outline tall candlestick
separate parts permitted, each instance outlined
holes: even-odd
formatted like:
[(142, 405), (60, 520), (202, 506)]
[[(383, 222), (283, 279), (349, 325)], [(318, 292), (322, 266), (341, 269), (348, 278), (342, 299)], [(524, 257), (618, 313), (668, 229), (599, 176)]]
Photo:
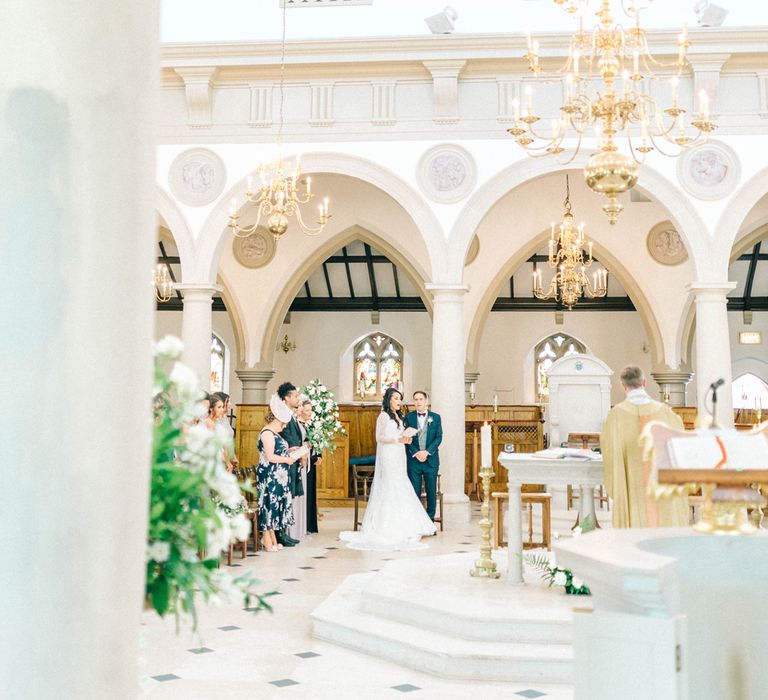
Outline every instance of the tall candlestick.
[(486, 421), (480, 429), (481, 437), (481, 467), (486, 468), (491, 468), (492, 464), (492, 427)]
[(495, 414), (498, 410), (498, 398), (497, 394), (494, 394), (493, 401), (493, 408)]

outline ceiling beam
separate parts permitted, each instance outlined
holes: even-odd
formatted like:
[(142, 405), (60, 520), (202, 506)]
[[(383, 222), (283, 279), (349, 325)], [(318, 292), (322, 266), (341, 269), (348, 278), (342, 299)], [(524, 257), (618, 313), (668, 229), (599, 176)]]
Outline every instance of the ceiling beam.
[(368, 243), (364, 243), (369, 279), (373, 304), (372, 310), (376, 311), (380, 309), (379, 304), (379, 300), (373, 263), (371, 247)]
[[(175, 297), (166, 302), (162, 303), (158, 302), (156, 307), (158, 311), (183, 311), (183, 299), (179, 297)], [(212, 311), (227, 311), (224, 300), (220, 297), (213, 297), (212, 304)]]
[(326, 263), (324, 261), (323, 266), (323, 270), (327, 288), (328, 297), (333, 299), (333, 292)]
[[(331, 263), (341, 263), (364, 264), (368, 262), (368, 257), (365, 255), (333, 255), (326, 259), (326, 262)], [(372, 254), (371, 256), (373, 263), (387, 263), (391, 262), (386, 256), (378, 254)], [(346, 247), (342, 249), (346, 251)]]
[[(313, 312), (328, 311), (336, 312), (351, 311), (369, 311), (373, 310), (388, 311), (427, 311), (423, 301), (420, 297), (367, 297), (343, 298), (339, 297), (329, 298), (316, 297), (309, 299), (305, 297), (296, 297), (290, 308), (291, 312), (309, 311)], [(375, 303), (379, 308), (374, 308)]]
[(312, 297), (311, 291), (309, 285), (308, 281), (309, 280), (305, 281), (304, 287), (306, 295), (307, 298), (311, 299)]
[[(535, 311), (558, 310), (568, 310), (561, 303), (554, 300), (540, 300), (530, 297), (503, 298), (499, 297), (492, 307), (492, 311)], [(630, 297), (603, 297), (595, 299), (583, 299), (573, 306), (573, 311), (636, 311)]]
[(768, 297), (764, 296), (762, 297), (751, 297), (749, 301), (749, 307), (746, 306), (746, 299), (743, 297), (727, 298), (727, 311), (741, 311), (745, 310), (760, 311), (768, 311)]
[(355, 298), (355, 293), (352, 279), (351, 274), (350, 266), (348, 261), (349, 255), (348, 257), (346, 246), (342, 247), (343, 255), (341, 259), (345, 265), (347, 279), (349, 287), (349, 293), (351, 298)]
[(755, 245), (752, 252), (745, 283), (744, 294), (743, 296), (745, 305), (744, 310), (751, 310), (752, 289), (758, 261), (760, 254), (761, 241), (758, 241)]
[[(740, 255), (736, 260), (739, 261), (751, 261), (753, 258), (753, 252)], [(758, 260), (763, 261), (768, 261), (768, 253), (760, 253), (758, 256)]]
[(397, 298), (401, 298), (401, 293), (400, 289), (399, 282), (397, 267), (393, 262), (392, 267), (393, 274), (396, 293)]

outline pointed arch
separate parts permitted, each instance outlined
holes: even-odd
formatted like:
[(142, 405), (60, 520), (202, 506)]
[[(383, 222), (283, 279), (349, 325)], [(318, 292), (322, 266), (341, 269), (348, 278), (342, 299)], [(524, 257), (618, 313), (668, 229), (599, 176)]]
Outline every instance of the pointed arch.
[(182, 276), (181, 281), (187, 281), (195, 267), (195, 243), (187, 220), (168, 193), (158, 186), (155, 190), (155, 206), (156, 210), (165, 223), (173, 238), (179, 254)]
[[(445, 266), (445, 237), (442, 227), (431, 208), (417, 191), (396, 174), (373, 161), (347, 154), (318, 152), (303, 154), (301, 160), (303, 172), (309, 174), (332, 174), (348, 176), (373, 185), (397, 203), (409, 216), (421, 235), (430, 259), (425, 264), (428, 279), (437, 279)], [(244, 194), (248, 177), (243, 177), (221, 197), (209, 215), (200, 234), (196, 272), (202, 279), (214, 280), (224, 244), (228, 237), (228, 226), (230, 203), (235, 200), (239, 209), (245, 204)]]
[[(518, 161), (495, 174), (474, 192), (463, 208), (450, 232), (448, 259), (449, 272), (453, 281), (460, 282), (463, 278), (464, 261), (472, 239), (484, 218), (498, 201), (513, 190), (528, 182), (554, 173), (580, 171), (586, 163), (589, 154), (579, 154), (571, 164), (564, 167), (552, 159), (526, 159)], [(675, 226), (685, 244), (694, 267), (694, 272), (697, 276), (701, 259), (706, 261), (709, 245), (706, 235), (707, 226), (685, 193), (661, 174), (646, 165), (641, 165), (640, 184), (636, 189), (646, 192), (664, 208), (669, 219)]]
[[(716, 253), (713, 258), (724, 261), (726, 265), (731, 258), (732, 250), (739, 239), (739, 232), (751, 211), (768, 192), (768, 166), (759, 171), (743, 184), (731, 198), (716, 225), (714, 232), (714, 240), (716, 248)], [(722, 271), (722, 276), (716, 279), (727, 279), (727, 269)]]
[(267, 322), (260, 346), (260, 362), (272, 367), (279, 333), (285, 317), (294, 299), (310, 274), (330, 256), (340, 248), (357, 239), (370, 244), (385, 255), (409, 276), (424, 303), (428, 313), (432, 315), (432, 301), (425, 288), (426, 270), (409, 260), (397, 249), (388, 242), (381, 234), (361, 225), (353, 225), (329, 239), (298, 267), (294, 271), (282, 290), (280, 298), (271, 306), (272, 310)]
[[(528, 242), (526, 246), (518, 250), (499, 271), (487, 286), (471, 322), (467, 345), (467, 365), (476, 366), (479, 358), (480, 346), (485, 325), (497, 296), (498, 290), (506, 279), (545, 244), (548, 239), (549, 231), (544, 231)], [(639, 314), (648, 335), (654, 362), (661, 362), (665, 356), (677, 357), (677, 348), (664, 346), (663, 337), (652, 308), (641, 287), (623, 264), (606, 249), (595, 243), (595, 257), (601, 261), (620, 282), (632, 301)]]

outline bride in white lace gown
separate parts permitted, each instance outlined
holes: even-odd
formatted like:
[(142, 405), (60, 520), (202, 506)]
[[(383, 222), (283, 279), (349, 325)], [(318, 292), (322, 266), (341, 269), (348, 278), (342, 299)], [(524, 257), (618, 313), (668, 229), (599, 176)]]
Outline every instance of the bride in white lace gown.
[(396, 550), (424, 548), (428, 545), (420, 542), (421, 537), (434, 534), (437, 529), (427, 514), (408, 477), (405, 445), (412, 439), (402, 436), (404, 427), (399, 411), (403, 396), (397, 389), (389, 388), (384, 395), (383, 409), (376, 423), (377, 452), (374, 478), (361, 529), (355, 532), (350, 531), (340, 532), (340, 538), (351, 548), (367, 550)]

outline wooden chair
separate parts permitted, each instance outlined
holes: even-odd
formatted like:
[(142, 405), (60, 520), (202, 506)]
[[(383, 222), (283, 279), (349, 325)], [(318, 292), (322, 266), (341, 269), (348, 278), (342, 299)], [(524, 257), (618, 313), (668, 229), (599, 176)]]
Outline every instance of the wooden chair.
[[(443, 503), (444, 497), (441, 488), (441, 475), (438, 473), (437, 480), (437, 504), (434, 522), (439, 524), (441, 533), (443, 530)], [(424, 506), (426, 509), (426, 492), (424, 488), (422, 488), (421, 499)]]
[(367, 502), (375, 471), (375, 466), (354, 464), (352, 467), (352, 487), (354, 499), (354, 521), (353, 530), (356, 531), (361, 524), (359, 517), (359, 506), (361, 500)]
[[(549, 551), (551, 547), (551, 493), (535, 493), (521, 493), (522, 504), (527, 508), (528, 518), (528, 541), (523, 543), (523, 548), (527, 549), (544, 546)], [(491, 497), (493, 524), (492, 547), (497, 548), (508, 544), (503, 538), (503, 513), (509, 498), (508, 492), (492, 492)], [(542, 506), (542, 542), (533, 542), (533, 507), (536, 503)]]
[[(252, 522), (251, 532), (245, 540), (230, 543), (227, 552), (227, 566), (232, 566), (233, 554), (235, 548), (239, 548), (241, 554), (240, 558), (244, 559), (247, 554), (249, 539), (253, 539), (254, 552), (258, 551), (258, 539), (257, 512), (255, 507), (248, 501), (248, 497), (253, 495), (243, 491), (242, 494), (249, 506), (245, 516)], [(246, 468), (238, 467), (233, 470), (233, 474), (239, 483), (244, 483), (246, 479), (250, 477), (255, 484), (255, 467), (250, 467)], [(253, 475), (251, 477), (251, 469)]]

